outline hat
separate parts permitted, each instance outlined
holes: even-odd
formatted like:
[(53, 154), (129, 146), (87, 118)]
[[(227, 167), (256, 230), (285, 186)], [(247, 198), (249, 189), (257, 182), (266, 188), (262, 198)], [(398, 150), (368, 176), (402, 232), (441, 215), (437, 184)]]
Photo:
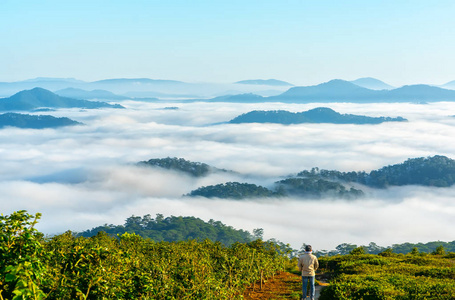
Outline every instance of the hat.
[(312, 246), (310, 245), (306, 245), (305, 247), (305, 251), (308, 252), (312, 251)]

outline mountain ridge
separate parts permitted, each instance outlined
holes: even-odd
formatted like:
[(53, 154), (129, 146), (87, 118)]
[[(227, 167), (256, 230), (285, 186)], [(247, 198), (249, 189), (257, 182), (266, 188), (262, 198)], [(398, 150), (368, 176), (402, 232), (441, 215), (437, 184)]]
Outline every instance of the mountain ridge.
[(359, 86), (351, 82), (339, 79), (335, 79), (330, 81), (316, 85), (310, 86), (299, 86), (293, 87), (281, 94), (275, 96), (265, 97), (253, 94), (228, 95), (209, 99), (210, 102), (241, 102), (248, 103), (271, 102), (298, 103), (318, 103), (337, 102), (360, 103), (394, 103), (407, 102), (416, 103), (446, 101), (455, 101), (455, 90), (446, 89), (439, 87), (424, 84), (408, 85), (389, 90), (373, 90)]
[(288, 82), (275, 79), (265, 79), (267, 80), (261, 79), (251, 79), (249, 80), (243, 80), (235, 82), (233, 83), (238, 84), (244, 84), (259, 85), (278, 86), (294, 86), (294, 85)]
[(106, 90), (97, 89), (89, 91), (87, 90), (69, 87), (67, 88), (55, 91), (54, 93), (63, 97), (73, 98), (82, 100), (89, 99), (100, 99), (119, 100), (123, 100), (132, 99), (128, 97), (116, 94)]
[[(439, 155), (431, 157), (410, 158), (402, 163), (386, 166), (368, 173), (364, 171), (356, 172), (357, 171), (345, 172), (314, 169), (301, 171), (295, 175), (290, 175), (282, 177), (270, 188), (247, 182), (226, 182), (213, 185), (203, 186), (191, 191), (183, 196), (242, 200), (240, 199), (279, 197), (294, 197), (302, 199), (318, 199), (322, 198), (343, 199), (353, 199), (362, 198), (365, 194), (361, 187), (367, 187), (381, 189), (393, 186), (415, 185), (437, 187), (449, 187), (455, 185), (455, 160)], [(169, 158), (163, 159), (153, 159), (151, 165), (189, 174), (194, 177), (203, 177), (214, 171), (220, 170), (206, 164), (191, 162), (181, 158)], [(139, 162), (138, 165), (147, 165), (147, 162)], [(224, 172), (234, 172), (225, 170), (220, 169)]]
[(362, 77), (364, 78), (359, 78), (355, 80), (350, 81), (350, 82), (362, 87), (374, 90), (388, 90), (396, 88), (378, 79), (370, 77)]
[(82, 123), (72, 120), (68, 118), (64, 117), (57, 118), (49, 115), (35, 115), (12, 113), (6, 113), (4, 114), (0, 114), (0, 129), (6, 127), (11, 127), (26, 128), (35, 129), (54, 128), (68, 126), (78, 125), (82, 125)]
[(128, 83), (132, 83), (130, 82), (137, 83), (143, 83), (148, 84), (161, 83), (184, 84), (185, 82), (174, 80), (157, 79), (143, 78), (114, 78), (110, 79), (105, 79), (89, 82), (92, 83), (104, 83), (111, 84)]
[(47, 107), (48, 108), (84, 108), (88, 109), (99, 108), (125, 108), (117, 104), (114, 105), (103, 102), (99, 102), (62, 97), (46, 89), (36, 87), (36, 88), (19, 92), (10, 97), (0, 99), (0, 111), (27, 111), (39, 108)]
[(239, 124), (240, 123), (271, 123), (286, 124), (319, 123), (346, 124), (379, 124), (385, 122), (389, 122), (393, 121), (398, 122), (408, 121), (401, 117), (392, 118), (390, 117), (370, 117), (358, 115), (346, 114), (341, 114), (327, 107), (319, 107), (304, 112), (294, 113), (282, 110), (274, 111), (253, 111), (240, 115), (229, 121), (229, 123)]

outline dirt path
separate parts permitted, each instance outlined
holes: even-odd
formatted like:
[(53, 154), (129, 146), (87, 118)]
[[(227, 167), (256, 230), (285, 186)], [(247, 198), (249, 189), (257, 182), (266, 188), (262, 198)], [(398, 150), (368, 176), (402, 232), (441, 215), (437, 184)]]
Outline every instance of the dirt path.
[(319, 299), (320, 294), (321, 290), (327, 285), (325, 283), (321, 283), (324, 285), (319, 285), (315, 286), (315, 300), (318, 299)]
[[(245, 300), (257, 300), (262, 299), (266, 300), (279, 299), (289, 299), (300, 300), (301, 294), (301, 277), (298, 275), (286, 272), (284, 272), (277, 275), (273, 278), (268, 280), (263, 285), (261, 290), (258, 282), (254, 286), (250, 286), (243, 294)], [(315, 293), (315, 299), (318, 299), (321, 290), (324, 286), (316, 286)]]

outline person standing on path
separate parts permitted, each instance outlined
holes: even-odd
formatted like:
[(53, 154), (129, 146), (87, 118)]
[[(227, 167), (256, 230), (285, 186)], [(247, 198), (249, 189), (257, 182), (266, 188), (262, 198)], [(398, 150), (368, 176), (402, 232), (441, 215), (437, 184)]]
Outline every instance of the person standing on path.
[(312, 245), (305, 245), (305, 253), (299, 257), (298, 264), (299, 271), (301, 272), (302, 278), (302, 287), (303, 299), (306, 299), (308, 282), (310, 286), (310, 300), (314, 300), (315, 290), (314, 284), (315, 282), (315, 272), (319, 266), (318, 260), (316, 256), (312, 254)]

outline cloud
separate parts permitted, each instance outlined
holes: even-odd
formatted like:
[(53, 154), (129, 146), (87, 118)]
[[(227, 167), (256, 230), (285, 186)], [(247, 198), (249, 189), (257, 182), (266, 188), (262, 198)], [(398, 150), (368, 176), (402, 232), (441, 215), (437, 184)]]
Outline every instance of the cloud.
[[(69, 229), (80, 231), (106, 223), (121, 224), (128, 216), (161, 213), (168, 215), (193, 215), (207, 220), (216, 219), (240, 229), (265, 228), (265, 238), (276, 238), (297, 248), (304, 242), (311, 243), (317, 248), (331, 249), (343, 242), (365, 244), (373, 241), (381, 245), (411, 241), (449, 240), (453, 238), (449, 229), (455, 213), (450, 200), (454, 195), (453, 189), (438, 189), (415, 187), (404, 187), (385, 190), (369, 190), (367, 199), (359, 201), (305, 200), (292, 199), (236, 201), (180, 197), (198, 187), (232, 181), (248, 182), (269, 186), (280, 177), (314, 167), (347, 171), (367, 171), (415, 157), (441, 155), (455, 158), (455, 142), (452, 137), (455, 128), (454, 103), (434, 103), (426, 105), (406, 104), (280, 104), (172, 103), (179, 110), (162, 110), (170, 103), (151, 103), (127, 102), (124, 110), (107, 109), (95, 110), (61, 110), (51, 113), (57, 116), (67, 116), (87, 125), (56, 129), (32, 130), (8, 128), (0, 130), (2, 145), (0, 149), (0, 194), (1, 212), (7, 214), (20, 209), (44, 213), (38, 228), (47, 233), (62, 232)], [(299, 125), (259, 124), (217, 124), (254, 109), (304, 111), (319, 106), (328, 106), (342, 113), (362, 114), (372, 116), (403, 116), (410, 122), (366, 125), (303, 124)], [(164, 157), (179, 157), (238, 172), (238, 174), (213, 174), (205, 178), (196, 179), (180, 173), (153, 168), (140, 168), (134, 165), (138, 161)]]

